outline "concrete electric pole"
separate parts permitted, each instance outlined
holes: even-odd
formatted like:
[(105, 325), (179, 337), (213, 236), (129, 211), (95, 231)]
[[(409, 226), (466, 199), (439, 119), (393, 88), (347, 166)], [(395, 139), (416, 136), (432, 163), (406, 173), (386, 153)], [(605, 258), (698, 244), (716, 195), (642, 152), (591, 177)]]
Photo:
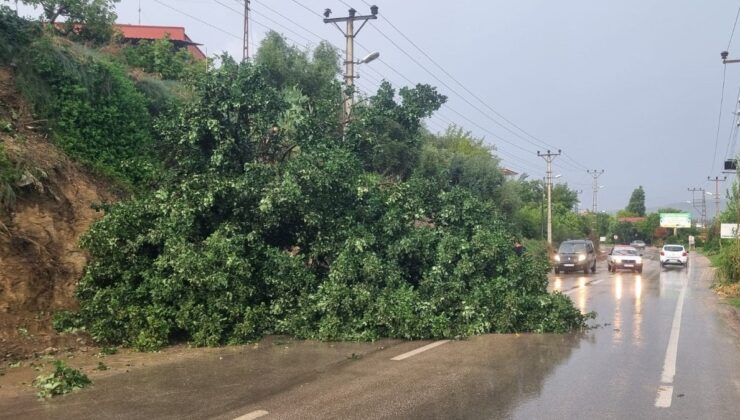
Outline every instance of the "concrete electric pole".
[[(344, 92), (343, 105), (344, 113), (343, 124), (349, 121), (352, 108), (352, 88), (356, 77), (354, 71), (354, 65), (363, 62), (367, 62), (378, 57), (376, 53), (372, 54), (361, 61), (356, 63), (354, 60), (354, 39), (369, 20), (377, 19), (378, 7), (374, 5), (370, 7), (371, 15), (357, 15), (357, 10), (350, 8), (347, 17), (330, 18), (331, 10), (327, 8), (324, 13), (324, 23), (333, 23), (345, 37), (346, 41), (345, 56), (345, 72), (344, 77), (346, 86)], [(354, 21), (363, 21), (360, 26), (355, 32), (354, 25)], [(342, 29), (337, 22), (346, 22), (346, 29)]]
[[(704, 188), (688, 188), (688, 192), (692, 192), (692, 207), (696, 210), (700, 212), (700, 219), (703, 229), (706, 229), (706, 196)], [(700, 206), (697, 206), (697, 202), (695, 196), (696, 191), (701, 194), (701, 202)]]
[(593, 180), (593, 184), (592, 207), (592, 211), (595, 215), (598, 209), (597, 204), (597, 196), (599, 188), (598, 183), (598, 179), (604, 172), (604, 170), (587, 170), (587, 173), (592, 176)]
[(244, 22), (243, 27), (244, 31), (243, 36), (243, 61), (247, 61), (250, 57), (249, 48), (249, 41), (250, 43), (249, 34), (249, 20), (250, 4), (250, 0), (244, 0)]
[(561, 154), (561, 149), (557, 153), (553, 153), (549, 150), (544, 153), (537, 152), (537, 156), (542, 157), (547, 163), (546, 175), (547, 191), (547, 240), (549, 245), (552, 245), (552, 163), (555, 158)]
[(727, 180), (727, 177), (720, 178), (719, 176), (715, 176), (715, 178), (707, 177), (708, 181), (712, 181), (715, 182), (715, 191), (714, 195), (715, 203), (715, 222), (717, 221), (719, 216), (720, 210), (720, 202), (719, 187), (719, 183)]

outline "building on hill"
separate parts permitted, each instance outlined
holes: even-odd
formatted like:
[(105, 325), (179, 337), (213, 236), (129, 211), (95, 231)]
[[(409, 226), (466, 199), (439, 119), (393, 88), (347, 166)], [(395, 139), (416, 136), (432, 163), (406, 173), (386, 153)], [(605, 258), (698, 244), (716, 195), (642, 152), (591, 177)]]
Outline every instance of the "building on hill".
[(185, 27), (140, 25), (116, 24), (115, 28), (121, 35), (124, 42), (129, 42), (135, 44), (143, 40), (154, 40), (163, 39), (169, 36), (170, 41), (178, 48), (184, 48), (188, 50), (195, 59), (200, 60), (206, 59), (206, 55), (199, 47), (201, 44), (192, 41), (185, 32)]
[(503, 167), (502, 168), (501, 166), (500, 171), (505, 177), (512, 177), (512, 178), (518, 175), (518, 172), (516, 172), (510, 169)]

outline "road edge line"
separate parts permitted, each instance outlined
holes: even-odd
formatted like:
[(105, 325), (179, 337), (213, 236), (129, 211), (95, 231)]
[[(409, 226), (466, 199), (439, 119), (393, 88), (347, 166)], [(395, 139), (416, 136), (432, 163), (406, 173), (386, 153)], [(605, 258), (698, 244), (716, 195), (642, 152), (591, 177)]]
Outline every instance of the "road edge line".
[(436, 347), (446, 343), (451, 340), (440, 340), (435, 342), (434, 342), (416, 349), (391, 358), (391, 360), (396, 361), (400, 361), (418, 354)]

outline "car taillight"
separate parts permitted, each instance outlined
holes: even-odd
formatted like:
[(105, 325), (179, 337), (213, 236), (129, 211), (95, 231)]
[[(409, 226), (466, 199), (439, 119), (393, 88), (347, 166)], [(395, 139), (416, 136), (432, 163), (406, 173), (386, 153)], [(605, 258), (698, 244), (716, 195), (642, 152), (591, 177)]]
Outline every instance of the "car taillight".
[(661, 256), (664, 256), (665, 254), (662, 250), (660, 253)]
[(684, 251), (682, 254), (682, 256), (688, 256), (688, 253)]

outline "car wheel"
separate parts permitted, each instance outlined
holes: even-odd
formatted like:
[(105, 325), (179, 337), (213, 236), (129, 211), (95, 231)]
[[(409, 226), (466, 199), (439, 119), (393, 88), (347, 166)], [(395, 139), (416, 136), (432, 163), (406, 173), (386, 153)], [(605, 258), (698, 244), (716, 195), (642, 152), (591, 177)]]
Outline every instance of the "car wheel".
[(555, 268), (554, 271), (555, 274), (559, 274), (560, 272), (561, 271), (557, 268)]
[(584, 274), (587, 275), (589, 274), (589, 270), (588, 266), (585, 266), (583, 270)]
[(591, 268), (591, 273), (595, 273), (596, 271), (596, 263), (594, 262), (593, 266)]
[(640, 274), (642, 273), (643, 269), (641, 266), (640, 268), (636, 269), (636, 272)]

